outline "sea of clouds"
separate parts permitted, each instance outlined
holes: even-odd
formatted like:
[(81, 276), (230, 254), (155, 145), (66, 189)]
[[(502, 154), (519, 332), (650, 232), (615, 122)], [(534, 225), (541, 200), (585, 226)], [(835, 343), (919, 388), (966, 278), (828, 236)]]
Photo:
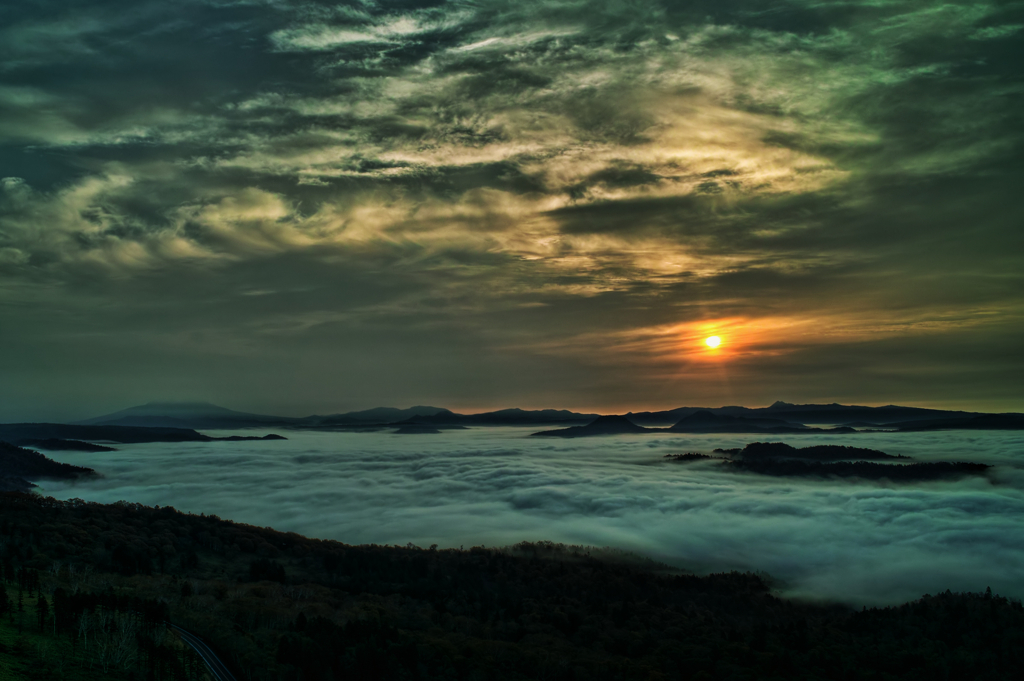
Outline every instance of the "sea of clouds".
[(40, 491), (49, 496), (105, 502), (124, 500), (167, 507), (344, 542), (452, 547), (497, 546), (540, 540), (622, 548), (700, 573), (736, 569), (768, 572), (786, 595), (840, 600), (855, 604), (896, 603), (944, 590), (979, 591), (988, 587), (1005, 596), (1024, 597), (1024, 432), (863, 433), (856, 435), (788, 435), (781, 439), (795, 447), (831, 443), (870, 447), (924, 461), (967, 460), (996, 464), (987, 476), (913, 485), (852, 481), (772, 478), (723, 470), (714, 462), (680, 463), (664, 461), (665, 454), (741, 446), (766, 436), (707, 435), (638, 435), (569, 440), (530, 438), (530, 428), (476, 428), (433, 435), (398, 435), (391, 432), (283, 432), (288, 441), (118, 445), (118, 451), (100, 454), (64, 452), (50, 454), (54, 459), (94, 467), (103, 477), (85, 482), (42, 482)]

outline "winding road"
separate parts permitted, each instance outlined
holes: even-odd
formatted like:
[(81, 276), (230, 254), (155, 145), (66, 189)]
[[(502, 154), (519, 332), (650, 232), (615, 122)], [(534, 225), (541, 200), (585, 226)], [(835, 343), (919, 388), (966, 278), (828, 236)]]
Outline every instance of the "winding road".
[(216, 681), (237, 681), (231, 673), (224, 664), (208, 645), (202, 641), (199, 637), (176, 625), (168, 623), (166, 624), (178, 633), (184, 642), (194, 649), (201, 657), (210, 670)]

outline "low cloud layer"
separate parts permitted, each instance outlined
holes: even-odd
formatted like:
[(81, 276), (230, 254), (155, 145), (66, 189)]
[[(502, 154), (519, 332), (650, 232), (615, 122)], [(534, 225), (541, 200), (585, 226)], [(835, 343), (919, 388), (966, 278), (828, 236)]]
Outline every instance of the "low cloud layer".
[[(988, 586), (1005, 595), (1024, 598), (1024, 471), (1021, 467), (1024, 437), (1011, 433), (861, 434), (855, 444), (926, 460), (971, 460), (995, 464), (988, 477), (915, 485), (767, 478), (718, 470), (713, 463), (665, 463), (664, 454), (742, 445), (750, 440), (734, 436), (622, 436), (570, 442), (537, 441), (520, 428), (462, 430), (434, 436), (401, 436), (388, 433), (289, 433), (290, 440), (277, 442), (123, 445), (118, 452), (98, 454), (58, 453), (59, 460), (92, 466), (105, 476), (100, 480), (74, 484), (42, 483), (44, 495), (107, 502), (123, 499), (147, 504), (171, 505), (182, 511), (212, 513), (237, 521), (351, 543), (495, 546), (543, 539), (632, 550), (694, 571), (763, 570), (780, 579), (786, 594), (859, 603), (894, 603), (947, 589), (981, 591)], [(790, 445), (851, 444), (848, 436), (787, 436)]]
[[(0, 296), (4, 322), (0, 351), (0, 419), (74, 417), (151, 398), (210, 398), (253, 410), (301, 413), (403, 402), (441, 402), (452, 407), (559, 406), (610, 410), (694, 403), (795, 401), (964, 402), (983, 408), (1020, 409), (1021, 357), (1006, 350), (1022, 332), (1021, 74), (1023, 7), (1003, 2), (828, 4), (805, 2), (624, 3), (607, 0), (323, 3), (311, 0), (23, 3), (4, 10), (0, 41)], [(709, 329), (724, 335), (733, 361), (710, 372), (688, 339)], [(465, 367), (445, 367), (449, 347), (458, 350)]]

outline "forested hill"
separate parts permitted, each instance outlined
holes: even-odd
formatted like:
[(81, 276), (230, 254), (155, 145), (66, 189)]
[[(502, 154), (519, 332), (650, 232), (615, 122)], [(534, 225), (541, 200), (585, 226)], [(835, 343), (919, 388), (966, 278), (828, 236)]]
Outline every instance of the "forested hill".
[(54, 461), (37, 452), (19, 447), (0, 441), (0, 490), (26, 492), (36, 486), (30, 481), (42, 478), (61, 479), (71, 479), (96, 474), (93, 469), (71, 465)]
[[(585, 549), (526, 543), (507, 549), (439, 550), (435, 547), (352, 546), (160, 508), (124, 503), (101, 505), (75, 500), (64, 502), (23, 494), (0, 494), (0, 552), (7, 589), (34, 588), (39, 594), (101, 594), (94, 599), (60, 600), (44, 616), (56, 617), (51, 628), (39, 614), (40, 629), (77, 642), (77, 620), (106, 603), (131, 601), (162, 609), (172, 621), (205, 637), (242, 679), (314, 679), (680, 679), (1011, 679), (1024, 664), (1024, 610), (1019, 602), (987, 594), (937, 594), (896, 608), (861, 610), (794, 602), (776, 597), (761, 576), (737, 573), (697, 576), (655, 571), (638, 562), (598, 560)], [(129, 673), (142, 677), (144, 655)]]

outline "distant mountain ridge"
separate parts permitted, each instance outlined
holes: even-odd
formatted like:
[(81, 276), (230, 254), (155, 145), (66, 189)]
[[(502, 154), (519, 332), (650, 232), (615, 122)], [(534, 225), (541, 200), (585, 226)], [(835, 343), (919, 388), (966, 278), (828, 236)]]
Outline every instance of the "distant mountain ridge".
[(703, 410), (721, 416), (763, 417), (803, 424), (831, 424), (840, 425), (867, 424), (878, 426), (909, 421), (923, 421), (935, 419), (966, 418), (982, 415), (974, 412), (940, 410), (892, 405), (878, 407), (832, 404), (814, 404), (800, 405), (777, 401), (768, 407), (756, 408), (737, 406), (727, 406), (715, 408), (701, 407), (684, 407), (658, 412), (630, 412), (625, 415), (639, 425), (668, 425), (676, 423), (681, 418)]
[(420, 418), (428, 418), (444, 414), (452, 414), (449, 410), (441, 408), (428, 406), (415, 406), (410, 408), (404, 409), (389, 407), (381, 407), (365, 410), (325, 416), (315, 416), (307, 417), (301, 420), (305, 422), (312, 422), (321, 425), (355, 423), (361, 423), (400, 422), (406, 420)]
[(282, 427), (320, 429), (398, 425), (404, 426), (475, 425), (522, 425), (586, 423), (598, 417), (598, 414), (582, 414), (564, 410), (545, 409), (531, 411), (513, 408), (478, 414), (459, 414), (444, 408), (422, 405), (406, 408), (383, 407), (337, 414), (302, 417), (286, 417), (239, 412), (203, 402), (153, 402), (82, 421), (79, 425), (127, 426), (190, 429), (223, 429), (265, 427)]
[(407, 409), (383, 407), (343, 414), (290, 417), (258, 414), (236, 411), (205, 402), (152, 402), (80, 422), (81, 425), (125, 426), (193, 429), (225, 429), (267, 427), (324, 427), (366, 424), (390, 423), (421, 416), (429, 416), (449, 410), (435, 407), (418, 406)]
[(582, 426), (576, 426), (563, 429), (533, 433), (532, 436), (548, 436), (572, 438), (577, 437), (584, 437), (600, 435), (608, 435), (642, 433), (651, 432), (647, 429), (633, 423), (627, 418), (623, 416), (599, 416), (589, 424)]
[[(240, 412), (204, 402), (154, 402), (83, 421), (80, 425), (126, 426), (189, 429), (225, 429), (278, 427), (301, 429), (344, 429), (374, 427), (511, 426), (586, 426), (602, 415), (554, 409), (528, 410), (513, 408), (473, 414), (462, 414), (440, 407), (421, 405), (408, 408), (382, 407), (336, 414), (288, 417)], [(767, 407), (753, 408), (740, 406), (708, 407), (681, 407), (665, 411), (630, 412), (623, 415), (630, 423), (640, 427), (670, 427), (677, 432), (750, 432), (750, 427), (762, 432), (797, 432), (808, 429), (808, 424), (869, 428), (897, 428), (902, 430), (969, 429), (1024, 429), (1024, 414), (991, 414), (888, 405), (879, 407), (833, 404), (795, 404), (778, 401)]]
[(799, 432), (808, 429), (802, 423), (776, 418), (752, 417), (716, 414), (709, 410), (701, 410), (683, 417), (668, 429), (677, 432), (749, 432), (751, 428), (762, 430), (778, 432)]
[(531, 435), (568, 438), (623, 434), (656, 433), (749, 433), (782, 434), (819, 432), (840, 433), (849, 433), (856, 432), (853, 428), (842, 426), (826, 429), (814, 428), (779, 419), (735, 416), (713, 414), (708, 410), (701, 410), (683, 417), (671, 427), (666, 428), (638, 426), (626, 416), (602, 416), (587, 425), (538, 432)]
[(546, 409), (540, 410), (525, 410), (517, 408), (511, 408), (491, 412), (463, 415), (446, 410), (430, 416), (417, 416), (402, 422), (412, 424), (463, 425), (526, 425), (576, 423), (588, 423), (602, 416), (597, 414), (584, 414), (563, 410)]
[(152, 402), (80, 422), (81, 425), (127, 426), (153, 428), (175, 428), (188, 429), (207, 428), (224, 429), (273, 426), (283, 426), (300, 423), (302, 419), (247, 413), (229, 409), (205, 402)]

